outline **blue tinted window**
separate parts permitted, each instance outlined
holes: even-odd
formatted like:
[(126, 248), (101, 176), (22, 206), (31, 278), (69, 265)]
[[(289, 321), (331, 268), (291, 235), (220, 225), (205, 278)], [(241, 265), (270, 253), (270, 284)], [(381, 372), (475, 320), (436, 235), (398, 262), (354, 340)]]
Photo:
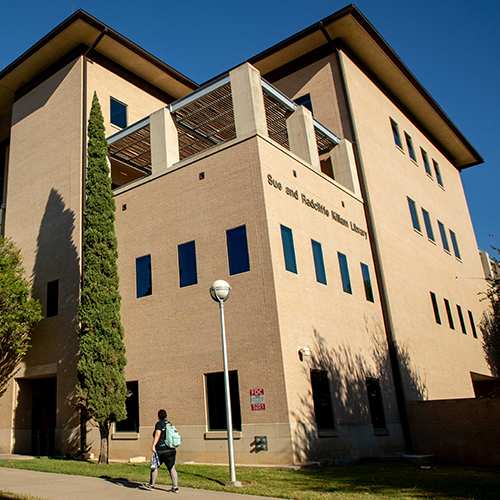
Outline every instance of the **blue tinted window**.
[(285, 226), (281, 225), (281, 230), (283, 249), (284, 253), (285, 265), (286, 270), (297, 274), (297, 269), (295, 255), (292, 230)]
[(323, 257), (321, 244), (311, 239), (316, 274), (316, 278), (318, 282), (326, 285), (327, 283)]
[(308, 109), (313, 113), (312, 103), (311, 99), (310, 94), (306, 94), (302, 96), (301, 96), (294, 100), (294, 101), (297, 105), (306, 107)]
[(457, 240), (456, 235), (451, 229), (450, 231), (450, 235), (455, 256), (459, 259), (461, 258)]
[(250, 270), (249, 256), (246, 230), (246, 226), (245, 225), (229, 230), (226, 233), (229, 266), (230, 275), (246, 272)]
[(453, 318), (451, 310), (449, 301), (445, 298), (444, 300), (445, 306), (446, 311), (450, 328), (454, 330), (455, 329), (454, 324)]
[(408, 197), (407, 197), (409, 208), (411, 214), (412, 222), (414, 229), (420, 232), (421, 231), (420, 224), (418, 217), (416, 206), (415, 202)]
[(435, 317), (436, 323), (441, 324), (441, 322), (438, 304), (437, 302), (436, 295), (432, 292), (430, 292), (433, 309)]
[(372, 289), (370, 275), (368, 266), (365, 264), (361, 263), (361, 267), (363, 280), (364, 284), (366, 300), (371, 301), (369, 302), (374, 302), (373, 290)]
[(110, 120), (112, 124), (117, 126), (123, 128), (127, 127), (127, 106), (124, 104), (110, 97), (110, 113), (111, 115)]
[(195, 241), (191, 241), (178, 246), (178, 253), (179, 269), (180, 287), (192, 285), (197, 283), (197, 271), (196, 256)]
[(429, 162), (429, 159), (426, 151), (421, 148), (421, 152), (424, 165), (426, 173), (432, 177), (432, 173)]
[(435, 241), (431, 222), (429, 213), (424, 209), (422, 207), (422, 212), (427, 235), (430, 241)]
[(444, 225), (439, 221), (438, 220), (438, 225), (444, 249), (449, 252), (449, 246), (445, 229)]
[(403, 149), (402, 143), (401, 140), (399, 133), (399, 128), (397, 123), (391, 119), (391, 125), (394, 139), (395, 143), (399, 148)]
[(339, 252), (338, 251), (338, 256), (341, 275), (343, 291), (347, 293), (352, 294), (352, 290), (350, 280), (349, 272), (348, 268), (347, 259), (345, 255)]
[(443, 183), (441, 175), (439, 166), (437, 162), (433, 159), (433, 164), (436, 175), (436, 178), (439, 185), (443, 187)]
[(468, 314), (472, 332), (474, 338), (478, 338), (475, 326), (475, 323), (472, 312), (469, 309)]
[(136, 278), (137, 298), (153, 294), (152, 293), (152, 285), (151, 262), (151, 255), (146, 255), (136, 259)]
[(462, 310), (460, 305), (457, 304), (457, 310), (461, 327), (463, 334), (465, 334), (466, 336), (467, 332), (465, 322), (463, 316)]
[(416, 157), (411, 136), (409, 136), (405, 131), (405, 136), (408, 149), (410, 158), (415, 161), (416, 161)]

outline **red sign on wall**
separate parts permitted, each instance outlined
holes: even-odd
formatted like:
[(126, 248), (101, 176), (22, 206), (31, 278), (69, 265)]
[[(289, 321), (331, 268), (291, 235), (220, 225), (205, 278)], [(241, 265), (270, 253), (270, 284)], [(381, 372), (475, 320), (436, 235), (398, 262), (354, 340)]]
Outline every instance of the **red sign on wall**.
[(254, 410), (265, 410), (264, 388), (260, 389), (254, 389), (250, 390), (251, 409)]

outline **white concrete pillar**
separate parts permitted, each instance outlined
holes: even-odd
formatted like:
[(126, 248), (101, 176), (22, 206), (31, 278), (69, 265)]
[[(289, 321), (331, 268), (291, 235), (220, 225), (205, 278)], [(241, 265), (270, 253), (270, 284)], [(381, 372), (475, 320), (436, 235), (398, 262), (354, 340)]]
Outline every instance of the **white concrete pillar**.
[(150, 130), (151, 152), (152, 176), (166, 170), (179, 161), (179, 155), (178, 134), (174, 118), (165, 106), (150, 115)]
[(338, 145), (332, 149), (331, 154), (330, 154), (335, 180), (354, 193), (358, 196), (361, 196), (359, 180), (357, 173), (353, 148), (352, 143), (346, 139), (342, 139)]
[(315, 170), (320, 171), (320, 164), (314, 127), (312, 114), (308, 109), (303, 106), (299, 106), (288, 118), (286, 122), (289, 141), (291, 151), (312, 166)]
[(262, 89), (260, 73), (257, 69), (248, 63), (244, 63), (230, 72), (230, 78), (236, 133), (237, 138), (259, 134), (267, 138), (268, 134), (263, 94)]

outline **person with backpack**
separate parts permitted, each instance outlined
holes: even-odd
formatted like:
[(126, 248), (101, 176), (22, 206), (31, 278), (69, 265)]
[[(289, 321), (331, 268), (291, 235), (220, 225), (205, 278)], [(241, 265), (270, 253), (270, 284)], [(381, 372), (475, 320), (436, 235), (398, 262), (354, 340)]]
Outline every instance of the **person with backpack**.
[(156, 423), (153, 435), (152, 450), (155, 460), (152, 459), (150, 482), (143, 485), (143, 488), (152, 491), (154, 488), (155, 482), (157, 478), (159, 466), (165, 463), (170, 473), (172, 482), (172, 486), (169, 492), (178, 493), (178, 478), (175, 466), (176, 448), (181, 442), (180, 436), (175, 428), (167, 419), (167, 412), (162, 408), (158, 413), (158, 417), (159, 421)]

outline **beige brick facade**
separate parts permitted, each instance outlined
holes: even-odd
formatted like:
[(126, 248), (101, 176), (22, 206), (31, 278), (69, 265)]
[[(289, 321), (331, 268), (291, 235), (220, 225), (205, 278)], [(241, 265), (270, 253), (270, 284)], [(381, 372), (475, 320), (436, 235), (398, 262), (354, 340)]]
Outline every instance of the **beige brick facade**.
[[(387, 68), (382, 64), (377, 84), (354, 55), (315, 37), (277, 47), (276, 52), (230, 71), (220, 89), (214, 81), (190, 95), (195, 85), (158, 61), (153, 72), (150, 56), (132, 50), (127, 39), (113, 40), (114, 53), (107, 51), (107, 37), (92, 52), (79, 54), (31, 83), (19, 81), (18, 97), (11, 103), (9, 135), (0, 140), (8, 155), (5, 229), (22, 250), (26, 269), (33, 278), (35, 296), (46, 306), (48, 281), (59, 280), (58, 314), (42, 320), (33, 333), (33, 345), (0, 402), (0, 452), (74, 454), (79, 449), (79, 413), (72, 407), (78, 350), (76, 317), (80, 285), (85, 127), (94, 91), (100, 99), (110, 146), (115, 197), (122, 319), (127, 353), (126, 380), (138, 384), (138, 429), (112, 432), (109, 456), (122, 459), (148, 455), (157, 412), (163, 406), (183, 437), (177, 460), (227, 464), (227, 433), (210, 427), (207, 375), (223, 372), (219, 309), (209, 296), (209, 287), (217, 278), (229, 281), (233, 291), (225, 306), (229, 370), (237, 371), (242, 430), (234, 433), (236, 464), (293, 464), (326, 458), (376, 456), (405, 450), (404, 400), (473, 397), (471, 372), (490, 377), (479, 339), (473, 337), (468, 312), (479, 322), (483, 307), (478, 297), (483, 281), (466, 279), (483, 273), (459, 173), (474, 152), (465, 139), (456, 143), (449, 122), (439, 122), (428, 103), (420, 103), (420, 120), (403, 108), (421, 96), (415, 88), (392, 99), (382, 86)], [(245, 225), (250, 270), (230, 275), (228, 260), (227, 231)], [(196, 283), (180, 287), (178, 246), (195, 241)], [(151, 257), (151, 294), (137, 297), (136, 258)], [(297, 273), (286, 270), (281, 226), (292, 231)], [(437, 221), (457, 236), (461, 258), (443, 250)], [(127, 129), (110, 123), (110, 98), (127, 105)], [(290, 100), (310, 93), (313, 113), (298, 107), (262, 80), (258, 68)], [(439, 164), (443, 187), (424, 170), (420, 147)], [(325, 373), (328, 387), (314, 403), (311, 376)], [(360, 12), (354, 9), (324, 26), (344, 34), (343, 17), (354, 23)], [(317, 278), (313, 245), (321, 245), (326, 281)], [(266, 409), (252, 409), (250, 393), (263, 388)], [(422, 230), (414, 231), (407, 196), (416, 203)], [(421, 208), (431, 215), (435, 242), (427, 239)], [(344, 256), (349, 270), (350, 290), (344, 291), (340, 259)], [(183, 122), (190, 99), (200, 107), (191, 122)], [(391, 119), (399, 125), (404, 148), (394, 145)], [(94, 452), (98, 454), (99, 433), (89, 426), (88, 438)], [(381, 422), (377, 396), (366, 390), (369, 383), (377, 384), (383, 407)], [(324, 403), (333, 420), (328, 426), (321, 422), (319, 406)], [(430, 293), (437, 297), (442, 323), (436, 324)], [(268, 451), (256, 450), (255, 436), (267, 436)], [(410, 160), (404, 131), (412, 138), (417, 161)], [(443, 299), (450, 301), (455, 330), (449, 327)], [(127, 161), (112, 146), (128, 142)], [(457, 305), (462, 306), (467, 335), (462, 334)], [(87, 43), (70, 25), (67, 38)], [(369, 272), (373, 299), (369, 300), (364, 273)], [(214, 108), (206, 108), (212, 92), (219, 92)], [(353, 45), (371, 37), (353, 32)], [(213, 122), (210, 135), (201, 126)], [(78, 11), (79, 23), (85, 23), (85, 15)], [(40, 417), (43, 433), (35, 433)], [(425, 112), (430, 122), (421, 125)], [(304, 50), (312, 59), (304, 62)]]

